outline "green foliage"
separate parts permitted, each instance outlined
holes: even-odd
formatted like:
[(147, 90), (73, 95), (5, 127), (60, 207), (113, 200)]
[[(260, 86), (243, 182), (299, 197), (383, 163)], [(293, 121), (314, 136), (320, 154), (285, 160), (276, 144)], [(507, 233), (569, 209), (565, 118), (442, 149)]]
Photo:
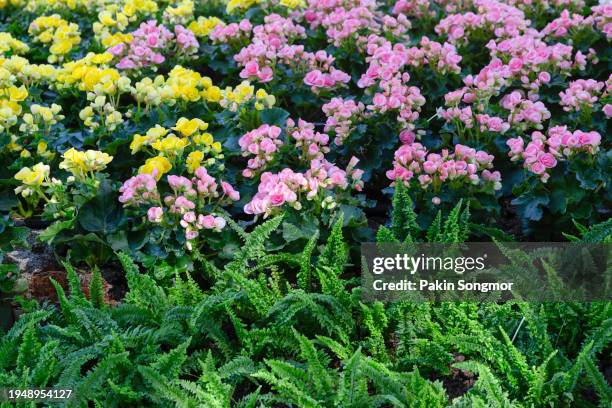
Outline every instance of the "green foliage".
[(442, 210), (438, 211), (435, 217), (428, 227), (422, 228), (417, 222), (417, 216), (414, 211), (412, 202), (405, 187), (399, 182), (394, 191), (390, 228), (383, 226), (379, 228), (376, 237), (377, 242), (402, 243), (430, 242), (449, 243), (456, 243), (465, 242), (471, 234), (472, 228), (470, 221), (470, 213), (469, 202), (463, 209), (463, 200), (459, 201), (447, 216), (443, 217)]
[(565, 237), (574, 242), (597, 243), (612, 243), (612, 218), (598, 224), (593, 225), (589, 228), (586, 227), (574, 220), (574, 224), (580, 235), (580, 237), (564, 233)]
[[(539, 305), (521, 302), (491, 303), (362, 303), (357, 280), (352, 275), (341, 216), (336, 221), (325, 243), (313, 237), (298, 255), (268, 251), (267, 240), (281, 224), (281, 217), (270, 220), (249, 232), (232, 224), (244, 245), (222, 268), (213, 265), (197, 254), (201, 270), (175, 269), (171, 284), (165, 276), (159, 282), (125, 253), (116, 254), (125, 272), (129, 291), (119, 306), (105, 306), (100, 271), (94, 268), (87, 298), (76, 270), (66, 261), (68, 290), (55, 283), (59, 307), (47, 307), (25, 314), (0, 340), (0, 386), (74, 388), (74, 406), (245, 407), (442, 407), (583, 406), (595, 400), (599, 406), (609, 406), (611, 390), (601, 370), (612, 343), (612, 309), (609, 303), (548, 303)], [(452, 242), (464, 240), (470, 232), (469, 210), (460, 203), (445, 217), (440, 214), (427, 229), (419, 228), (406, 195), (400, 192), (395, 204), (408, 207), (394, 213), (393, 227), (379, 231), (386, 239)], [(445, 383), (455, 381), (458, 374), (472, 378), (456, 396), (447, 394)]]

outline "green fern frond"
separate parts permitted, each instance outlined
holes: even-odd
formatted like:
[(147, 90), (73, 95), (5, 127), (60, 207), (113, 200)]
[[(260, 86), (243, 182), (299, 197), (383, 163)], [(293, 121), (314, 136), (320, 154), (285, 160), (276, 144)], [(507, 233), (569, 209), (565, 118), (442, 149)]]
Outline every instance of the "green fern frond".
[(91, 279), (89, 287), (89, 293), (91, 302), (94, 307), (99, 308), (103, 308), (106, 306), (104, 302), (104, 289), (103, 280), (99, 268), (95, 267), (93, 270)]
[(311, 281), (312, 277), (312, 268), (311, 263), (312, 253), (315, 247), (318, 240), (318, 231), (308, 242), (305, 246), (299, 258), (299, 264), (300, 268), (297, 275), (297, 281), (298, 287), (307, 292), (310, 290)]
[(391, 230), (396, 239), (402, 242), (411, 243), (416, 239), (416, 235), (420, 230), (420, 229), (416, 221), (417, 217), (413, 209), (413, 203), (409, 196), (406, 188), (402, 182), (396, 182), (393, 198), (393, 206), (391, 224)]
[(342, 212), (332, 227), (332, 230), (324, 248), (317, 263), (317, 268), (328, 267), (337, 275), (341, 274), (348, 260), (348, 249), (343, 237), (342, 229), (344, 220)]

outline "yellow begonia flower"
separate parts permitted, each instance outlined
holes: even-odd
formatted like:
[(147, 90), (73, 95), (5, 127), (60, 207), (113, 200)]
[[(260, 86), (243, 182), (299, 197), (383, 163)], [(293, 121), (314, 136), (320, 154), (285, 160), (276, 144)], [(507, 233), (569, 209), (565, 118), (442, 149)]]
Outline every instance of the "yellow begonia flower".
[(135, 154), (140, 151), (141, 148), (146, 145), (149, 145), (150, 138), (149, 137), (145, 135), (145, 136), (139, 134), (135, 134), (133, 138), (133, 140), (131, 144), (130, 143), (131, 154)]
[(305, 3), (304, 0), (280, 0), (280, 5), (290, 9), (294, 9), (298, 7), (305, 7)]
[(180, 138), (172, 134), (163, 139), (158, 140), (152, 144), (153, 148), (169, 156), (173, 156), (181, 152), (189, 143), (189, 141), (183, 138)]
[(108, 63), (113, 60), (113, 55), (107, 52), (103, 52), (105, 53), (95, 54), (91, 59), (91, 61), (96, 64), (104, 64)]
[(12, 101), (17, 102), (22, 101), (26, 99), (28, 95), (28, 92), (24, 85), (18, 88), (13, 86), (9, 88), (9, 99)]
[[(20, 170), (17, 174), (15, 174), (14, 178), (22, 182), (25, 186), (35, 187), (40, 186), (49, 175), (50, 173), (50, 166), (46, 165), (42, 162), (35, 165), (31, 168), (25, 167)], [(17, 194), (18, 192), (16, 188)]]
[(134, 154), (141, 150), (142, 147), (150, 145), (168, 133), (168, 130), (159, 125), (155, 125), (155, 127), (149, 129), (145, 136), (138, 134), (134, 135), (132, 143), (131, 142), (130, 146), (133, 155)]
[(84, 154), (84, 165), (83, 169), (86, 171), (100, 171), (105, 169), (108, 164), (112, 161), (113, 157), (105, 153), (99, 151), (91, 150), (87, 150)]
[(101, 42), (104, 47), (109, 48), (114, 46), (120, 43), (124, 43), (128, 44), (129, 43), (133, 40), (133, 36), (131, 34), (127, 33), (128, 34), (120, 33), (116, 33), (114, 34), (104, 38)]
[(200, 145), (206, 146), (210, 146), (214, 141), (213, 136), (209, 133), (201, 133), (203, 134), (196, 135), (192, 138), (195, 144)]
[(67, 53), (71, 50), (72, 46), (72, 42), (68, 40), (63, 40), (52, 45), (49, 50), (52, 54), (62, 55)]
[(222, 92), (220, 88), (216, 86), (211, 86), (211, 87), (207, 89), (202, 92), (202, 97), (208, 101), (209, 102), (219, 102), (222, 98), (223, 97)]
[(215, 17), (205, 17), (201, 16), (195, 21), (191, 22), (187, 28), (194, 33), (197, 37), (204, 37), (209, 35), (216, 26), (224, 23), (219, 18)]
[(183, 136), (188, 137), (195, 133), (196, 131), (200, 130), (204, 131), (208, 128), (208, 124), (201, 120), (196, 118), (191, 120), (184, 118), (180, 118), (172, 129), (180, 132)]
[(234, 10), (239, 9), (245, 10), (253, 6), (254, 5), (259, 3), (259, 0), (229, 0), (226, 7), (226, 13), (231, 14)]
[(188, 156), (186, 162), (186, 166), (189, 173), (194, 173), (201, 165), (202, 161), (204, 158), (204, 153), (201, 151), (192, 151)]
[(172, 166), (168, 159), (162, 156), (157, 156), (147, 160), (144, 165), (139, 168), (139, 174), (150, 174), (154, 176), (158, 181), (162, 175), (168, 172), (172, 167)]
[(65, 159), (60, 163), (59, 167), (69, 171), (76, 177), (83, 177), (86, 172), (99, 171), (104, 170), (108, 164), (112, 161), (113, 157), (103, 152), (91, 150), (84, 151), (79, 151), (73, 148), (71, 148), (65, 152), (62, 156)]

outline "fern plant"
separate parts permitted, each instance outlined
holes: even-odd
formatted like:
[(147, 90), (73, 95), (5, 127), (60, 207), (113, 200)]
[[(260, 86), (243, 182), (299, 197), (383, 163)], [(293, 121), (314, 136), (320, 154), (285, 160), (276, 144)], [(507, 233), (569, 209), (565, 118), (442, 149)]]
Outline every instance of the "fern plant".
[(397, 183), (394, 192), (390, 227), (381, 226), (378, 231), (376, 237), (377, 242), (400, 243), (432, 242), (449, 243), (458, 243), (463, 242), (470, 236), (470, 216), (469, 205), (464, 207), (461, 199), (444, 219), (440, 209), (431, 224), (426, 228), (422, 228), (417, 221), (417, 215), (414, 211), (412, 201), (405, 186), (401, 183)]

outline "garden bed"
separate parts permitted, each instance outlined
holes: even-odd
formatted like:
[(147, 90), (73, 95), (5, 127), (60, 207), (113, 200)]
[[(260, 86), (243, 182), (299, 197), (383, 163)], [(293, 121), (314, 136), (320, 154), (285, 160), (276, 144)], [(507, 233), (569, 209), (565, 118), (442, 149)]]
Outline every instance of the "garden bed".
[[(0, 159), (0, 281), (0, 389), (70, 389), (74, 406), (339, 407), (548, 406), (611, 406), (612, 308), (609, 301), (609, 246), (612, 241), (612, 155), (609, 120), (612, 115), (612, 5), (591, 0), (121, 0), (114, 2), (0, 0)], [(557, 248), (579, 248), (575, 258), (603, 295), (569, 286), (560, 264), (542, 253), (503, 252), (515, 269), (494, 265), (485, 272), (514, 271), (554, 301), (491, 294), (487, 301), (425, 301), (443, 296), (393, 301), (367, 296), (365, 245), (444, 245), (482, 242), (504, 251), (504, 244), (557, 243)]]

